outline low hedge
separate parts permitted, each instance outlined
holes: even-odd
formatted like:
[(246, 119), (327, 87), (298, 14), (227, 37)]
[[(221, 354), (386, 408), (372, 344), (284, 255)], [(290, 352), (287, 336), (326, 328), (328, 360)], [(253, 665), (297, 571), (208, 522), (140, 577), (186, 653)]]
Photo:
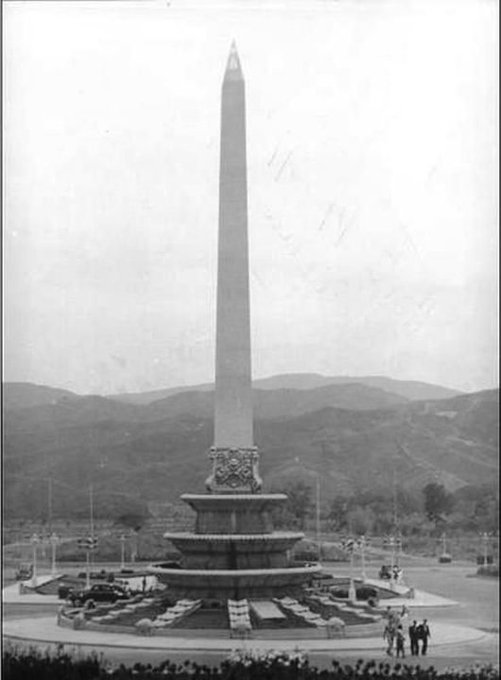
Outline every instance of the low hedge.
[(211, 667), (186, 660), (183, 664), (175, 664), (168, 660), (156, 666), (138, 663), (131, 667), (123, 665), (113, 667), (95, 653), (85, 658), (75, 658), (64, 652), (62, 645), (56, 654), (43, 653), (35, 649), (26, 650), (4, 649), (2, 664), (3, 678), (7, 680), (190, 680), (347, 680), (355, 677), (359, 680), (401, 680), (405, 679), (420, 680), (496, 680), (500, 677), (498, 668), (488, 665), (467, 669), (449, 669), (439, 672), (431, 666), (427, 668), (396, 663), (368, 661), (360, 660), (353, 666), (333, 661), (331, 670), (322, 670), (310, 665), (307, 658), (299, 652), (291, 654), (276, 652), (268, 652), (260, 655), (251, 653), (235, 653), (218, 667)]

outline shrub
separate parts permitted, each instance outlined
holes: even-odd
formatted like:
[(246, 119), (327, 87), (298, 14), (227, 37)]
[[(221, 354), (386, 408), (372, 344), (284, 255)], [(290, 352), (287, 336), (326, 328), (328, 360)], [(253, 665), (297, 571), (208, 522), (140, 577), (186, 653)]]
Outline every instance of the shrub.
[(4, 680), (202, 680), (348, 680), (355, 677), (362, 680), (498, 680), (499, 668), (490, 665), (478, 666), (467, 670), (450, 668), (440, 672), (432, 667), (424, 668), (391, 663), (360, 660), (353, 666), (332, 662), (332, 670), (320, 670), (310, 665), (306, 656), (301, 652), (288, 653), (272, 650), (263, 653), (235, 652), (217, 668), (211, 668), (188, 660), (178, 665), (167, 660), (154, 667), (150, 664), (136, 663), (132, 668), (121, 664), (115, 668), (94, 653), (84, 658), (74, 658), (65, 652), (62, 644), (54, 654), (33, 649), (4, 648), (2, 668)]

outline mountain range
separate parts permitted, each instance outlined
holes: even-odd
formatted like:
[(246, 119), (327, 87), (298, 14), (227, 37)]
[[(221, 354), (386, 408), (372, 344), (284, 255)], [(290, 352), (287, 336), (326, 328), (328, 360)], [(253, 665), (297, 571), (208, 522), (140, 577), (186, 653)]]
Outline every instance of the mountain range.
[[(350, 376), (325, 376), (314, 373), (297, 373), (276, 375), (253, 381), (253, 388), (263, 390), (276, 390), (281, 389), (308, 390), (332, 385), (359, 384), (384, 390), (411, 400), (422, 399), (439, 399), (459, 395), (459, 391), (423, 382), (397, 380), (381, 376), (354, 377)], [(176, 387), (158, 390), (135, 393), (123, 393), (108, 395), (112, 398), (125, 402), (141, 404), (145, 404), (183, 392), (191, 391), (209, 391), (214, 389), (213, 383), (204, 383), (194, 386)]]
[[(498, 469), (498, 389), (465, 395), (439, 386), (380, 377), (358, 378), (330, 378), (313, 374), (291, 374), (254, 382), (255, 442), (261, 451), (260, 469), (267, 489), (278, 489), (300, 479), (312, 484), (319, 477), (323, 498), (369, 489), (388, 490), (395, 475), (400, 486), (417, 491), (429, 481), (440, 481), (451, 491), (470, 484), (490, 483)], [(182, 492), (202, 492), (210, 468), (206, 453), (213, 442), (213, 393), (210, 384), (131, 395), (84, 396), (63, 390), (26, 383), (4, 383), (4, 516), (37, 517), (47, 511), (47, 491), (50, 484), (53, 514), (70, 518), (88, 513), (88, 486), (93, 485), (96, 514), (111, 515), (143, 505), (147, 501), (176, 501)]]

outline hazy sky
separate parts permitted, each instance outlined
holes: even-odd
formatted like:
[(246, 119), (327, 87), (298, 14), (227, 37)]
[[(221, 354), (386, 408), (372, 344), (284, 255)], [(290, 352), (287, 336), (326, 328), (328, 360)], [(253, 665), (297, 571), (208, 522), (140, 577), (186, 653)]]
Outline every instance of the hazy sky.
[(496, 1), (408, 2), (361, 1), (262, 3), (189, 3), (173, 2), (4, 2), (4, 379), (43, 383), (83, 392), (135, 391), (212, 380), (214, 375), (215, 279), (217, 233), (220, 91), (230, 41), (236, 40), (246, 80), (253, 355), (254, 377), (284, 372), (318, 372), (334, 375), (384, 374), (395, 378), (424, 380), (471, 391), (497, 385), (498, 11)]

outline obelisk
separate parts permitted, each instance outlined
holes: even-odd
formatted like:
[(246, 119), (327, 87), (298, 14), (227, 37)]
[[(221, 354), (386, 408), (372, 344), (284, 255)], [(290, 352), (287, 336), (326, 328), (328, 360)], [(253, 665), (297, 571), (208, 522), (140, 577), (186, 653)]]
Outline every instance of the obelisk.
[(222, 86), (220, 164), (217, 294), (214, 442), (210, 455), (213, 461), (213, 472), (207, 483), (209, 490), (216, 493), (255, 492), (261, 488), (257, 471), (258, 453), (253, 441), (249, 277), (245, 104), (245, 85), (237, 49), (232, 43)]

